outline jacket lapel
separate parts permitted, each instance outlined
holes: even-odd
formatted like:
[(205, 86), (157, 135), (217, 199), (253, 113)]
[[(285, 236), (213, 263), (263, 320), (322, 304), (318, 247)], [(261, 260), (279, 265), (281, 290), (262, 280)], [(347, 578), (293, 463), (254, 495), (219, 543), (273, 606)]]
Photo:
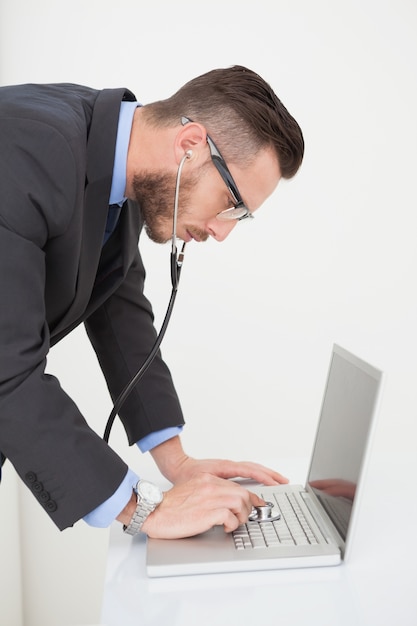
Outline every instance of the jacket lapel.
[(94, 106), (87, 146), (87, 166), (83, 213), (83, 226), (80, 234), (81, 244), (76, 294), (71, 306), (55, 328), (53, 333), (56, 341), (78, 324), (85, 311), (91, 296), (99, 264), (108, 212), (108, 206), (111, 187), (120, 104), (123, 99), (134, 100), (133, 94), (123, 89), (100, 91)]

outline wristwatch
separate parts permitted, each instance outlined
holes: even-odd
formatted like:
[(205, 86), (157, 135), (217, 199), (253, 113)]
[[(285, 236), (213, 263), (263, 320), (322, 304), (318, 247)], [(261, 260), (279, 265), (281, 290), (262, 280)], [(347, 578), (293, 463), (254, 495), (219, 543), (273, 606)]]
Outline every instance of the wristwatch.
[(139, 480), (135, 489), (137, 496), (137, 504), (136, 509), (129, 524), (123, 526), (123, 531), (128, 534), (133, 535), (138, 534), (147, 518), (163, 500), (163, 494), (161, 490), (157, 485), (145, 480)]

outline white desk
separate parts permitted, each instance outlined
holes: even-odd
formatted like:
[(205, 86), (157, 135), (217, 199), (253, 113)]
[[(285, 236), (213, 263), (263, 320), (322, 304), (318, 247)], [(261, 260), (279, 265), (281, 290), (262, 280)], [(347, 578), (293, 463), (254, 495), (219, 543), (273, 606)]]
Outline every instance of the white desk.
[[(394, 514), (392, 506), (402, 499), (401, 493), (393, 495), (386, 491), (389, 478), (380, 475), (382, 470), (375, 473), (362, 508), (360, 523), (350, 561), (337, 567), (269, 572), (227, 574), (151, 579), (145, 575), (145, 537), (128, 538), (122, 534), (120, 524), (116, 524), (111, 528), (102, 616), (102, 626), (253, 626), (257, 625), (306, 626), (417, 626), (417, 572), (416, 507), (415, 500), (410, 502), (405, 531), (396, 535), (393, 547), (384, 549), (384, 535), (393, 526)], [(403, 491), (409, 492), (408, 486), (404, 483)], [(384, 515), (378, 513), (385, 504)]]

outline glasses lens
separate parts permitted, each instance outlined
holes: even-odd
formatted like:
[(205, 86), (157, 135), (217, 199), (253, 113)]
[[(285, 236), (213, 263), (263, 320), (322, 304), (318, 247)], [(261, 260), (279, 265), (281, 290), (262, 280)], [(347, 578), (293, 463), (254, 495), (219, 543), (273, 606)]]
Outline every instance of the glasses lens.
[(216, 218), (223, 221), (236, 220), (241, 220), (252, 216), (248, 209), (244, 206), (236, 206), (238, 207), (233, 207), (225, 210), (217, 214)]

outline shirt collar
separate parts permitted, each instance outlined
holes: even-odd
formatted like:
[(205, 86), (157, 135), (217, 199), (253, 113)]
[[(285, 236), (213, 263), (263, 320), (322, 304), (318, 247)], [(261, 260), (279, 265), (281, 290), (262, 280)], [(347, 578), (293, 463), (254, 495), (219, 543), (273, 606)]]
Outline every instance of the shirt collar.
[(118, 204), (121, 206), (126, 199), (124, 195), (126, 187), (126, 169), (128, 149), (134, 113), (136, 109), (140, 104), (136, 102), (126, 101), (121, 102), (115, 151), (115, 156), (111, 189), (110, 193), (109, 204)]

